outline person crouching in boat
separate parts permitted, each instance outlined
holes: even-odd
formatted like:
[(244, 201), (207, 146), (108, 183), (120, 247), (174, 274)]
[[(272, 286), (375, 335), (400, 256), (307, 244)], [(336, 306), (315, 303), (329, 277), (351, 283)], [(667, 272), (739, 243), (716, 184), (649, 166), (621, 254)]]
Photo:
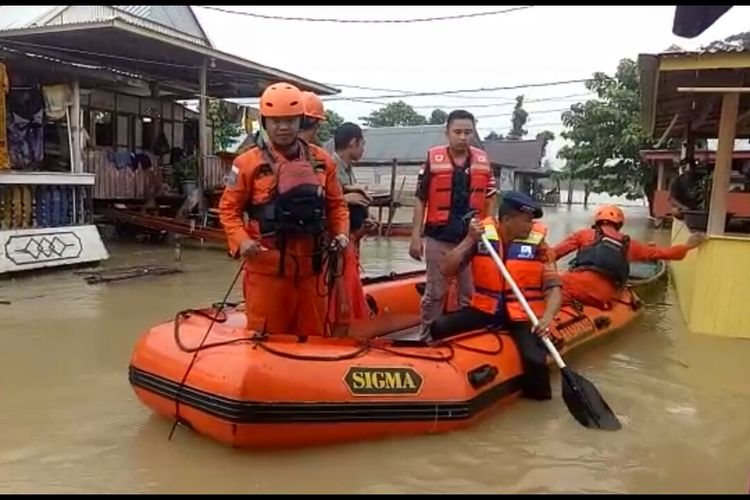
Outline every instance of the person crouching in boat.
[[(489, 327), (507, 329), (513, 337), (519, 349), (524, 369), (522, 392), (526, 398), (541, 400), (551, 399), (547, 351), (540, 339), (544, 335), (561, 306), (560, 281), (554, 256), (544, 240), (548, 229), (535, 219), (542, 218), (543, 212), (539, 204), (526, 194), (518, 192), (508, 192), (503, 195), (497, 219), (490, 217), (482, 221), (472, 220), (468, 234), (458, 246), (444, 256), (440, 263), (440, 269), (445, 277), (454, 276), (463, 265), (470, 261), (475, 289), (470, 306), (438, 318), (430, 328), (433, 339), (445, 338), (456, 334)], [(508, 270), (539, 320), (538, 327), (532, 328), (531, 322), (481, 240), (484, 233), (503, 260)]]
[(341, 271), (334, 287), (329, 307), (329, 314), (335, 330), (335, 336), (347, 336), (351, 320), (366, 318), (369, 312), (360, 275), (360, 243), (367, 226), (372, 223), (368, 209), (371, 199), (363, 186), (358, 185), (351, 165), (360, 160), (364, 153), (365, 141), (361, 127), (353, 123), (347, 122), (339, 126), (334, 133), (334, 151), (333, 158), (337, 166), (337, 174), (349, 211), (351, 244), (344, 251)]
[(608, 205), (597, 208), (595, 213), (593, 226), (573, 233), (553, 248), (557, 261), (577, 250), (577, 255), (571, 263), (568, 272), (561, 275), (564, 302), (568, 303), (573, 301), (603, 309), (608, 309), (621, 288), (625, 286), (630, 272), (629, 262), (635, 261), (682, 260), (690, 250), (698, 247), (705, 239), (704, 233), (693, 233), (685, 245), (662, 247), (644, 244), (634, 240), (620, 231), (626, 219), (623, 212), (618, 206)]
[[(246, 258), (243, 286), (248, 329), (271, 334), (325, 335), (327, 331), (326, 318), (327, 306), (323, 270), (332, 240), (341, 248), (347, 247), (349, 214), (336, 175), (336, 166), (329, 154), (319, 147), (307, 144), (297, 138), (304, 110), (301, 90), (288, 83), (282, 82), (270, 85), (263, 93), (260, 100), (261, 121), (269, 139), (260, 146), (255, 146), (235, 159), (219, 204), (220, 219), (227, 236), (230, 255)], [(244, 211), (249, 217), (246, 225), (243, 220)]]

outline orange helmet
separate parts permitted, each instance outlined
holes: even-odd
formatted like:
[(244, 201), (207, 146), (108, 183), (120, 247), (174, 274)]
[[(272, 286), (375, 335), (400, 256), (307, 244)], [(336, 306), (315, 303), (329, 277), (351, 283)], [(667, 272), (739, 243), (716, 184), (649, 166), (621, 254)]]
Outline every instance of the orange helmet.
[(605, 221), (620, 225), (624, 223), (625, 217), (623, 211), (619, 207), (612, 205), (607, 205), (597, 208), (595, 214), (595, 223)]
[(300, 116), (304, 115), (303, 95), (299, 88), (291, 84), (284, 82), (278, 82), (267, 87), (261, 96), (260, 103), (260, 113), (262, 117), (283, 117)]
[(325, 113), (322, 100), (313, 92), (305, 91), (303, 93), (304, 115), (308, 117), (320, 120), (325, 120)]

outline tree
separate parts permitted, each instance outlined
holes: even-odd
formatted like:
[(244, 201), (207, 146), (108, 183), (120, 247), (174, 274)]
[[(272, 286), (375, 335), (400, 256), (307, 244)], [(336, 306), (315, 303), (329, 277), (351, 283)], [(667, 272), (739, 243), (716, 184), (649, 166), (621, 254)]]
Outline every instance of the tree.
[(242, 132), (241, 124), (230, 120), (228, 107), (225, 101), (217, 99), (211, 99), (209, 102), (209, 114), (212, 124), (212, 128), (214, 147), (215, 151), (226, 151), (229, 147), (233, 145)]
[(503, 140), (504, 138), (505, 137), (501, 134), (497, 134), (493, 129), (488, 135), (484, 137), (484, 140)]
[(524, 127), (528, 119), (528, 114), (523, 107), (524, 95), (520, 95), (516, 97), (516, 102), (512, 116), (511, 121), (512, 126), (507, 136), (507, 139), (512, 140), (521, 140), (528, 132)]
[(648, 193), (648, 169), (642, 167), (639, 151), (649, 146), (649, 138), (640, 125), (640, 92), (637, 63), (630, 59), (622, 59), (619, 64), (614, 77), (598, 72), (586, 84), (588, 90), (596, 92), (599, 98), (574, 105), (561, 116), (566, 130), (560, 135), (572, 143), (560, 149), (558, 156), (566, 160), (570, 178), (582, 179), (593, 192), (605, 192), (611, 195), (637, 199)]
[(382, 127), (426, 125), (427, 119), (422, 115), (416, 112), (413, 107), (402, 101), (398, 101), (389, 104), (378, 110), (371, 112), (369, 116), (360, 118), (367, 126), (375, 128)]
[(326, 120), (320, 125), (317, 135), (318, 144), (323, 144), (331, 138), (332, 138), (337, 128), (345, 122), (345, 119), (340, 115), (331, 109), (325, 111)]
[(447, 122), (448, 114), (440, 108), (433, 110), (428, 123), (431, 125), (442, 125)]
[(554, 141), (555, 137), (554, 133), (548, 130), (544, 130), (536, 135), (536, 139), (542, 142), (542, 157), (546, 156), (546, 148), (549, 142)]

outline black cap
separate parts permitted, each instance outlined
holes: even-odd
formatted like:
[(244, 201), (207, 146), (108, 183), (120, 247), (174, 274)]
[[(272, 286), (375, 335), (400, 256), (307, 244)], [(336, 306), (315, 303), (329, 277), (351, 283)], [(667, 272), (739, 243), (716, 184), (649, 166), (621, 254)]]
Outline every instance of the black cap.
[(502, 193), (502, 207), (520, 212), (531, 214), (534, 219), (543, 217), (543, 211), (539, 203), (530, 196), (522, 192), (514, 191), (510, 191)]

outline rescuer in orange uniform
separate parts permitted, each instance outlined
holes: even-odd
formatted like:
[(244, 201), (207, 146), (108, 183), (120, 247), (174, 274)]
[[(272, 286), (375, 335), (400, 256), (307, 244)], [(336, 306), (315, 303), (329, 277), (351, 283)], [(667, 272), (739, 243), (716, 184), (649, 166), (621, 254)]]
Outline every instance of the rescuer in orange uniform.
[(317, 134), (320, 128), (322, 122), (326, 120), (325, 112), (322, 100), (318, 96), (312, 92), (304, 91), (303, 96), (304, 116), (300, 127), (299, 137), (309, 144), (318, 144), (317, 139)]
[[(336, 175), (336, 166), (331, 157), (321, 148), (307, 144), (297, 138), (303, 114), (302, 92), (290, 83), (281, 82), (269, 86), (262, 94), (260, 104), (261, 119), (269, 139), (267, 144), (256, 146), (237, 157), (226, 180), (226, 187), (219, 204), (220, 218), (227, 235), (230, 254), (246, 258), (243, 288), (248, 323), (247, 328), (274, 334), (323, 335), (327, 333), (327, 291), (323, 273), (332, 238), (341, 249), (348, 244), (348, 212)], [(249, 219), (247, 225), (242, 220), (246, 211)]]
[[(433, 321), (442, 314), (449, 284), (439, 271), (439, 260), (466, 236), (472, 212), (479, 213), (481, 218), (491, 213), (496, 188), (489, 161), (485, 152), (469, 145), (475, 131), (475, 117), (465, 110), (454, 110), (448, 115), (446, 129), (448, 145), (431, 148), (428, 152), (427, 159), (418, 177), (414, 210), (412, 235), (409, 253), (412, 258), (421, 261), (424, 255), (426, 263), (426, 287), (421, 303), (422, 334), (426, 336)], [(469, 306), (473, 292), (471, 270), (464, 265), (457, 274), (459, 306)], [(424, 243), (422, 239), (424, 228)]]
[(688, 251), (699, 246), (705, 239), (704, 233), (694, 233), (689, 238), (687, 244), (668, 247), (660, 247), (643, 244), (620, 232), (625, 220), (624, 213), (618, 206), (600, 206), (595, 213), (593, 227), (575, 232), (553, 248), (557, 260), (577, 250), (577, 255), (570, 265), (568, 272), (561, 274), (564, 302), (574, 301), (604, 309), (609, 308), (611, 301), (628, 280), (630, 261), (680, 260), (684, 259)]
[[(539, 336), (545, 335), (551, 322), (559, 311), (562, 300), (559, 277), (554, 256), (544, 240), (548, 229), (541, 223), (533, 220), (543, 216), (542, 208), (528, 195), (518, 192), (504, 193), (499, 212), (499, 220), (492, 217), (485, 218), (482, 222), (472, 220), (468, 234), (462, 242), (440, 260), (440, 269), (445, 277), (455, 276), (461, 267), (470, 261), (475, 290), (469, 306), (438, 318), (431, 327), (431, 337), (438, 339), (464, 332), (490, 327), (499, 327), (509, 331), (518, 346), (524, 368), (522, 387), (523, 395), (531, 399), (545, 400), (551, 398), (547, 352)], [(537, 317), (540, 323), (533, 330), (530, 320), (481, 240), (483, 232), (503, 260), (506, 267)]]

